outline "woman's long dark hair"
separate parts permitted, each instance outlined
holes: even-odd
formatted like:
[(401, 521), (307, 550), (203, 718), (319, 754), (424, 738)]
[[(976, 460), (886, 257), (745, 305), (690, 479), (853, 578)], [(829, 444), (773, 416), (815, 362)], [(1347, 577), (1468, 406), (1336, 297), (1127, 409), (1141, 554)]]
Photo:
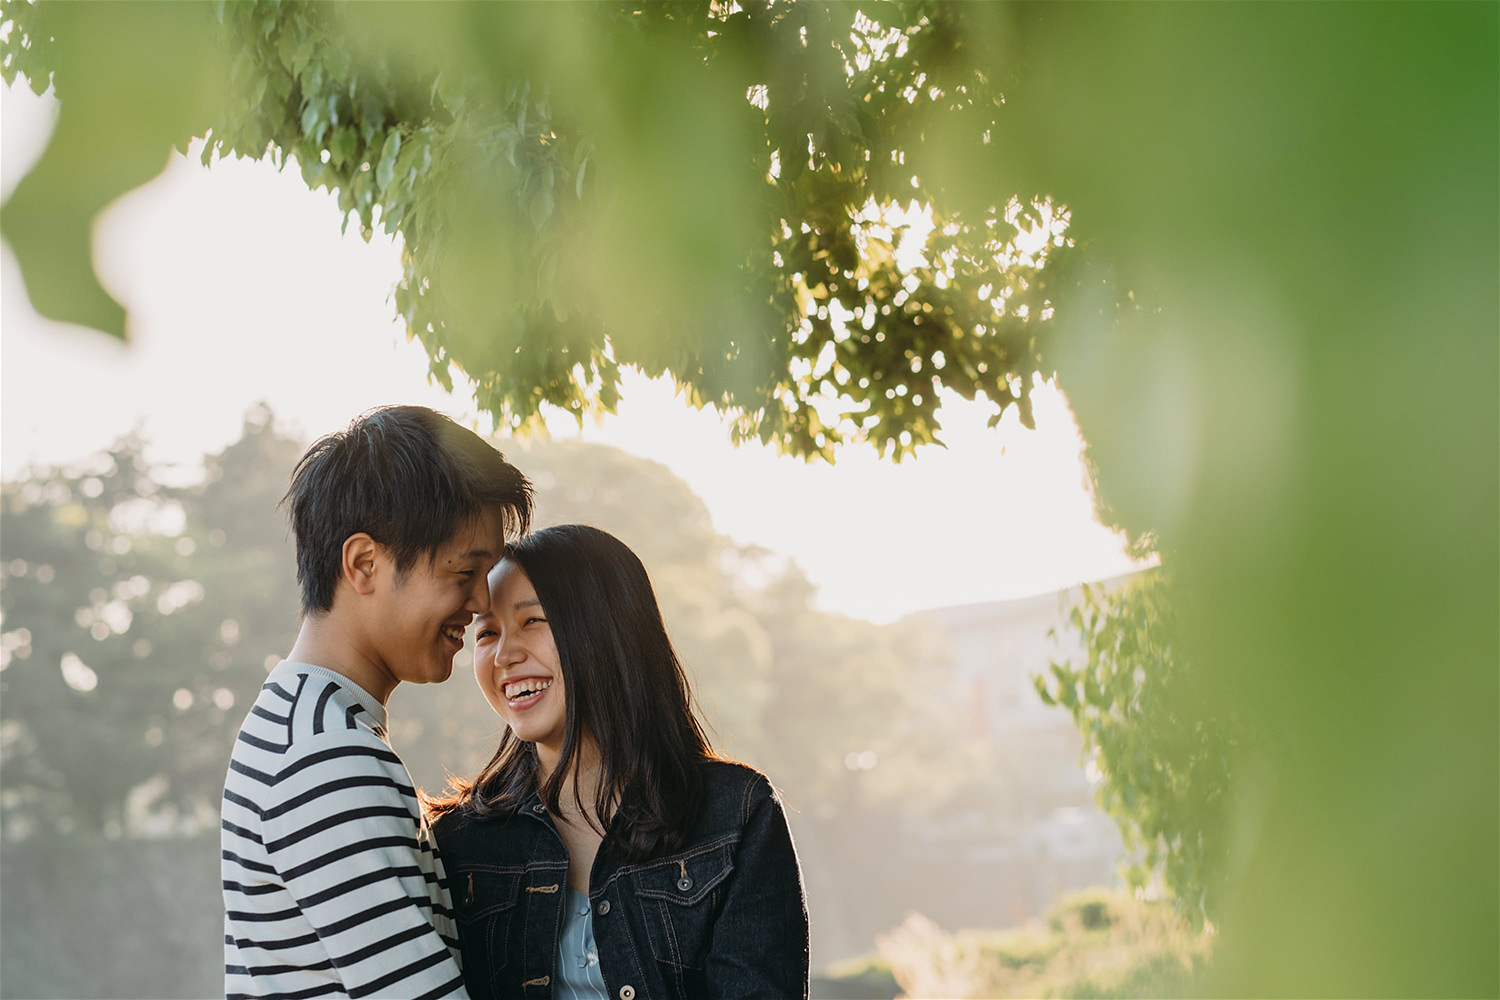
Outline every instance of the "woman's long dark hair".
[[(528, 576), (546, 615), (559, 656), (566, 701), (565, 733), (557, 768), (539, 785), (535, 745), (518, 740), (508, 727), (493, 758), (472, 782), (455, 781), (449, 797), (431, 805), (436, 814), (459, 808), (481, 816), (512, 815), (535, 789), (555, 815), (565, 785), (576, 769), (576, 757), (585, 734), (591, 735), (600, 755), (600, 784), (593, 810), (605, 834), (635, 860), (680, 848), (689, 836), (703, 797), (699, 762), (716, 757), (693, 711), (691, 693), (682, 665), (668, 637), (646, 569), (629, 548), (609, 533), (586, 525), (560, 525), (536, 531), (507, 549), (506, 557)], [(584, 808), (575, 783), (573, 796), (580, 809)]]

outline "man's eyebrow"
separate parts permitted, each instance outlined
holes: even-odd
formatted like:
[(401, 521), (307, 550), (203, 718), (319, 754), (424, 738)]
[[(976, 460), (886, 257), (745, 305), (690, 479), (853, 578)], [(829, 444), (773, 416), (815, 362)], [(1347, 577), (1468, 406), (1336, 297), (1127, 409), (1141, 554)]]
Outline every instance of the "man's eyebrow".
[(477, 558), (494, 559), (493, 553), (487, 549), (472, 549), (459, 558), (465, 559), (473, 559)]

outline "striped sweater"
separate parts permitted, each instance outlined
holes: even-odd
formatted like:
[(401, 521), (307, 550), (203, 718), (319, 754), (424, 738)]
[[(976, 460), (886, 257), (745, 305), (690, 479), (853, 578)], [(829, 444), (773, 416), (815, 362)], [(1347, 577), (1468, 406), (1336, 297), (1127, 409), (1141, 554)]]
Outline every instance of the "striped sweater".
[(225, 908), (225, 988), (227, 997), (464, 997), (455, 930), (441, 864), (406, 768), (385, 739), (385, 707), (350, 680), (325, 668), (283, 660), (270, 674), (242, 726), (231, 757), (223, 800), (222, 871)]

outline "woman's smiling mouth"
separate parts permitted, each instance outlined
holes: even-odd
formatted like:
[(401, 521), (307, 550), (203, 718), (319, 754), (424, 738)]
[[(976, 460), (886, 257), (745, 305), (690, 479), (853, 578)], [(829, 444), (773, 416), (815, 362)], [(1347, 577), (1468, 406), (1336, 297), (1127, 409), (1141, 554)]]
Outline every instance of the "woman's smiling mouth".
[(507, 683), (503, 687), (503, 693), (508, 705), (513, 708), (526, 708), (538, 701), (543, 693), (552, 686), (554, 680), (541, 678), (526, 678)]

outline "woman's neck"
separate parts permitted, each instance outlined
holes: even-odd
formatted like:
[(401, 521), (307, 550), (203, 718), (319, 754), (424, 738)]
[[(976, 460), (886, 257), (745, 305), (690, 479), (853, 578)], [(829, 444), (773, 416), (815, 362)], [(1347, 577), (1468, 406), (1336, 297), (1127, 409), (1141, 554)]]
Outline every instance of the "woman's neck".
[[(603, 824), (597, 814), (597, 803), (601, 779), (600, 755), (597, 746), (592, 739), (585, 737), (575, 752), (563, 780), (557, 811), (552, 817), (557, 832), (568, 852), (569, 864), (567, 880), (570, 887), (586, 894), (590, 891), (593, 865), (604, 834)], [(539, 779), (544, 782), (554, 774), (558, 765), (558, 753), (538, 744)]]
[[(565, 775), (559, 798), (559, 809), (565, 819), (583, 818), (590, 827), (598, 823), (596, 809), (602, 773), (601, 759), (597, 746), (591, 738), (584, 737), (576, 748), (568, 765), (569, 774)], [(542, 784), (549, 780), (558, 766), (560, 748), (552, 748), (537, 744), (538, 783)], [(581, 802), (583, 815), (578, 817), (578, 809)]]

